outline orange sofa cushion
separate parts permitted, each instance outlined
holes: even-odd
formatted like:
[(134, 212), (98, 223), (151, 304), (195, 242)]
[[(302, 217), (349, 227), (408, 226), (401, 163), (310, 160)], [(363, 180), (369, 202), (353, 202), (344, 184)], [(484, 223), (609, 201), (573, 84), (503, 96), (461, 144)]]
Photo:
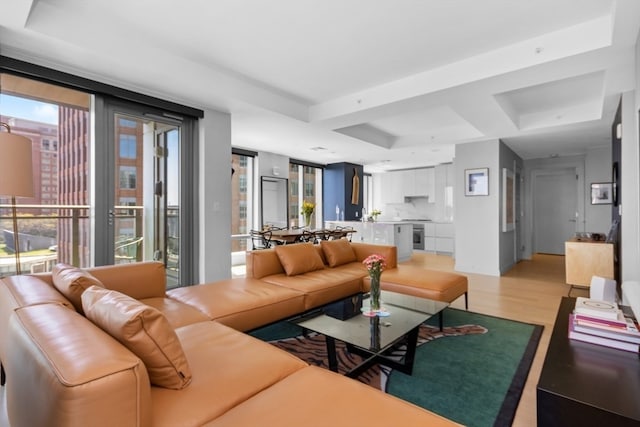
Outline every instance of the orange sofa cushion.
[(312, 243), (300, 243), (298, 244), (284, 245), (275, 247), (276, 253), (287, 275), (290, 276), (302, 274), (313, 271), (324, 269), (324, 265), (322, 259), (314, 247)]
[(80, 268), (61, 263), (54, 266), (52, 270), (52, 278), (55, 288), (67, 298), (73, 305), (78, 312), (83, 313), (83, 310), (81, 297), (85, 290), (94, 285), (104, 289), (104, 285), (90, 273)]
[(87, 318), (120, 342), (136, 355), (145, 363), (151, 383), (163, 387), (174, 389), (182, 389), (190, 383), (192, 375), (180, 342), (176, 334), (163, 314), (158, 310), (119, 292), (92, 286), (83, 293), (82, 301)]
[[(259, 425), (285, 427), (337, 425), (335, 426), (419, 426), (438, 427), (461, 426), (436, 414), (364, 384), (319, 367), (309, 366), (290, 375), (272, 386), (218, 417), (212, 425), (219, 427), (230, 427)], [(287, 409), (277, 410), (273, 408), (281, 408), (285, 404)], [(316, 419), (311, 414), (319, 414)]]
[(334, 267), (357, 261), (356, 255), (351, 246), (351, 243), (345, 239), (336, 239), (338, 240), (322, 241), (320, 243), (329, 267)]

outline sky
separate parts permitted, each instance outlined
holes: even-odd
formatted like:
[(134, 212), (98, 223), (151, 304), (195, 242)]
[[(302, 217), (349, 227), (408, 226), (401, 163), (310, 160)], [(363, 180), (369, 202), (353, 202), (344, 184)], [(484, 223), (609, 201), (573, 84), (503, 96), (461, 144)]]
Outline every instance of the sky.
[(0, 112), (3, 116), (20, 118), (54, 125), (58, 125), (58, 107), (57, 105), (16, 97), (5, 94), (0, 94)]

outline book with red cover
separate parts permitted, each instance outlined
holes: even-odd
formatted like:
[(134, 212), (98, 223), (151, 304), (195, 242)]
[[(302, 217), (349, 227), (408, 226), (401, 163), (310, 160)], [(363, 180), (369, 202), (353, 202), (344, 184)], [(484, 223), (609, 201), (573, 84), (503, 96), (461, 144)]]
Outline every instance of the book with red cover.
[(639, 344), (622, 341), (617, 339), (613, 339), (581, 332), (575, 330), (574, 323), (574, 314), (569, 314), (568, 330), (568, 337), (571, 339), (594, 344), (636, 353), (640, 352), (640, 346)]
[(615, 321), (588, 316), (574, 313), (574, 317), (577, 324), (588, 326), (597, 327), (614, 331), (624, 331), (637, 332), (638, 329), (634, 321), (621, 316), (622, 320)]
[(596, 326), (587, 326), (579, 324), (574, 318), (574, 331), (604, 337), (633, 343), (640, 344), (640, 333), (621, 329), (613, 331), (609, 329)]

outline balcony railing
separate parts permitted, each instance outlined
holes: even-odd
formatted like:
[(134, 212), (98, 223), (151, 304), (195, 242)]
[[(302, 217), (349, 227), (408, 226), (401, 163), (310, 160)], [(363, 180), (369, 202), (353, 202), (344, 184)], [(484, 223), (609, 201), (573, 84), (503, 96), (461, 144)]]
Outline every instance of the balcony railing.
[[(22, 204), (17, 206), (17, 218), (19, 232), (21, 271), (33, 273), (49, 271), (58, 261), (81, 267), (89, 267), (91, 256), (91, 233), (89, 219), (90, 205), (60, 205)], [(142, 216), (143, 206), (115, 206), (116, 230), (123, 230), (117, 239), (115, 247), (115, 255), (116, 263), (141, 261), (143, 256)], [(11, 208), (10, 204), (0, 204), (0, 277), (16, 274)]]

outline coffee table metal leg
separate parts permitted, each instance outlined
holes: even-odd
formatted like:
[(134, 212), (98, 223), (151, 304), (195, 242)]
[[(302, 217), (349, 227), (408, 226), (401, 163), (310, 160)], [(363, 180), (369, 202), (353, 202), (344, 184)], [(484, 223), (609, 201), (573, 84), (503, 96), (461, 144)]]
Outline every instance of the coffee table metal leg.
[(329, 365), (329, 369), (335, 372), (338, 372), (338, 365), (336, 352), (335, 339), (327, 336), (325, 336), (326, 342), (328, 361)]
[(419, 326), (410, 331), (407, 336), (407, 348), (404, 360), (404, 373), (411, 375), (413, 369), (418, 338), (419, 332)]

